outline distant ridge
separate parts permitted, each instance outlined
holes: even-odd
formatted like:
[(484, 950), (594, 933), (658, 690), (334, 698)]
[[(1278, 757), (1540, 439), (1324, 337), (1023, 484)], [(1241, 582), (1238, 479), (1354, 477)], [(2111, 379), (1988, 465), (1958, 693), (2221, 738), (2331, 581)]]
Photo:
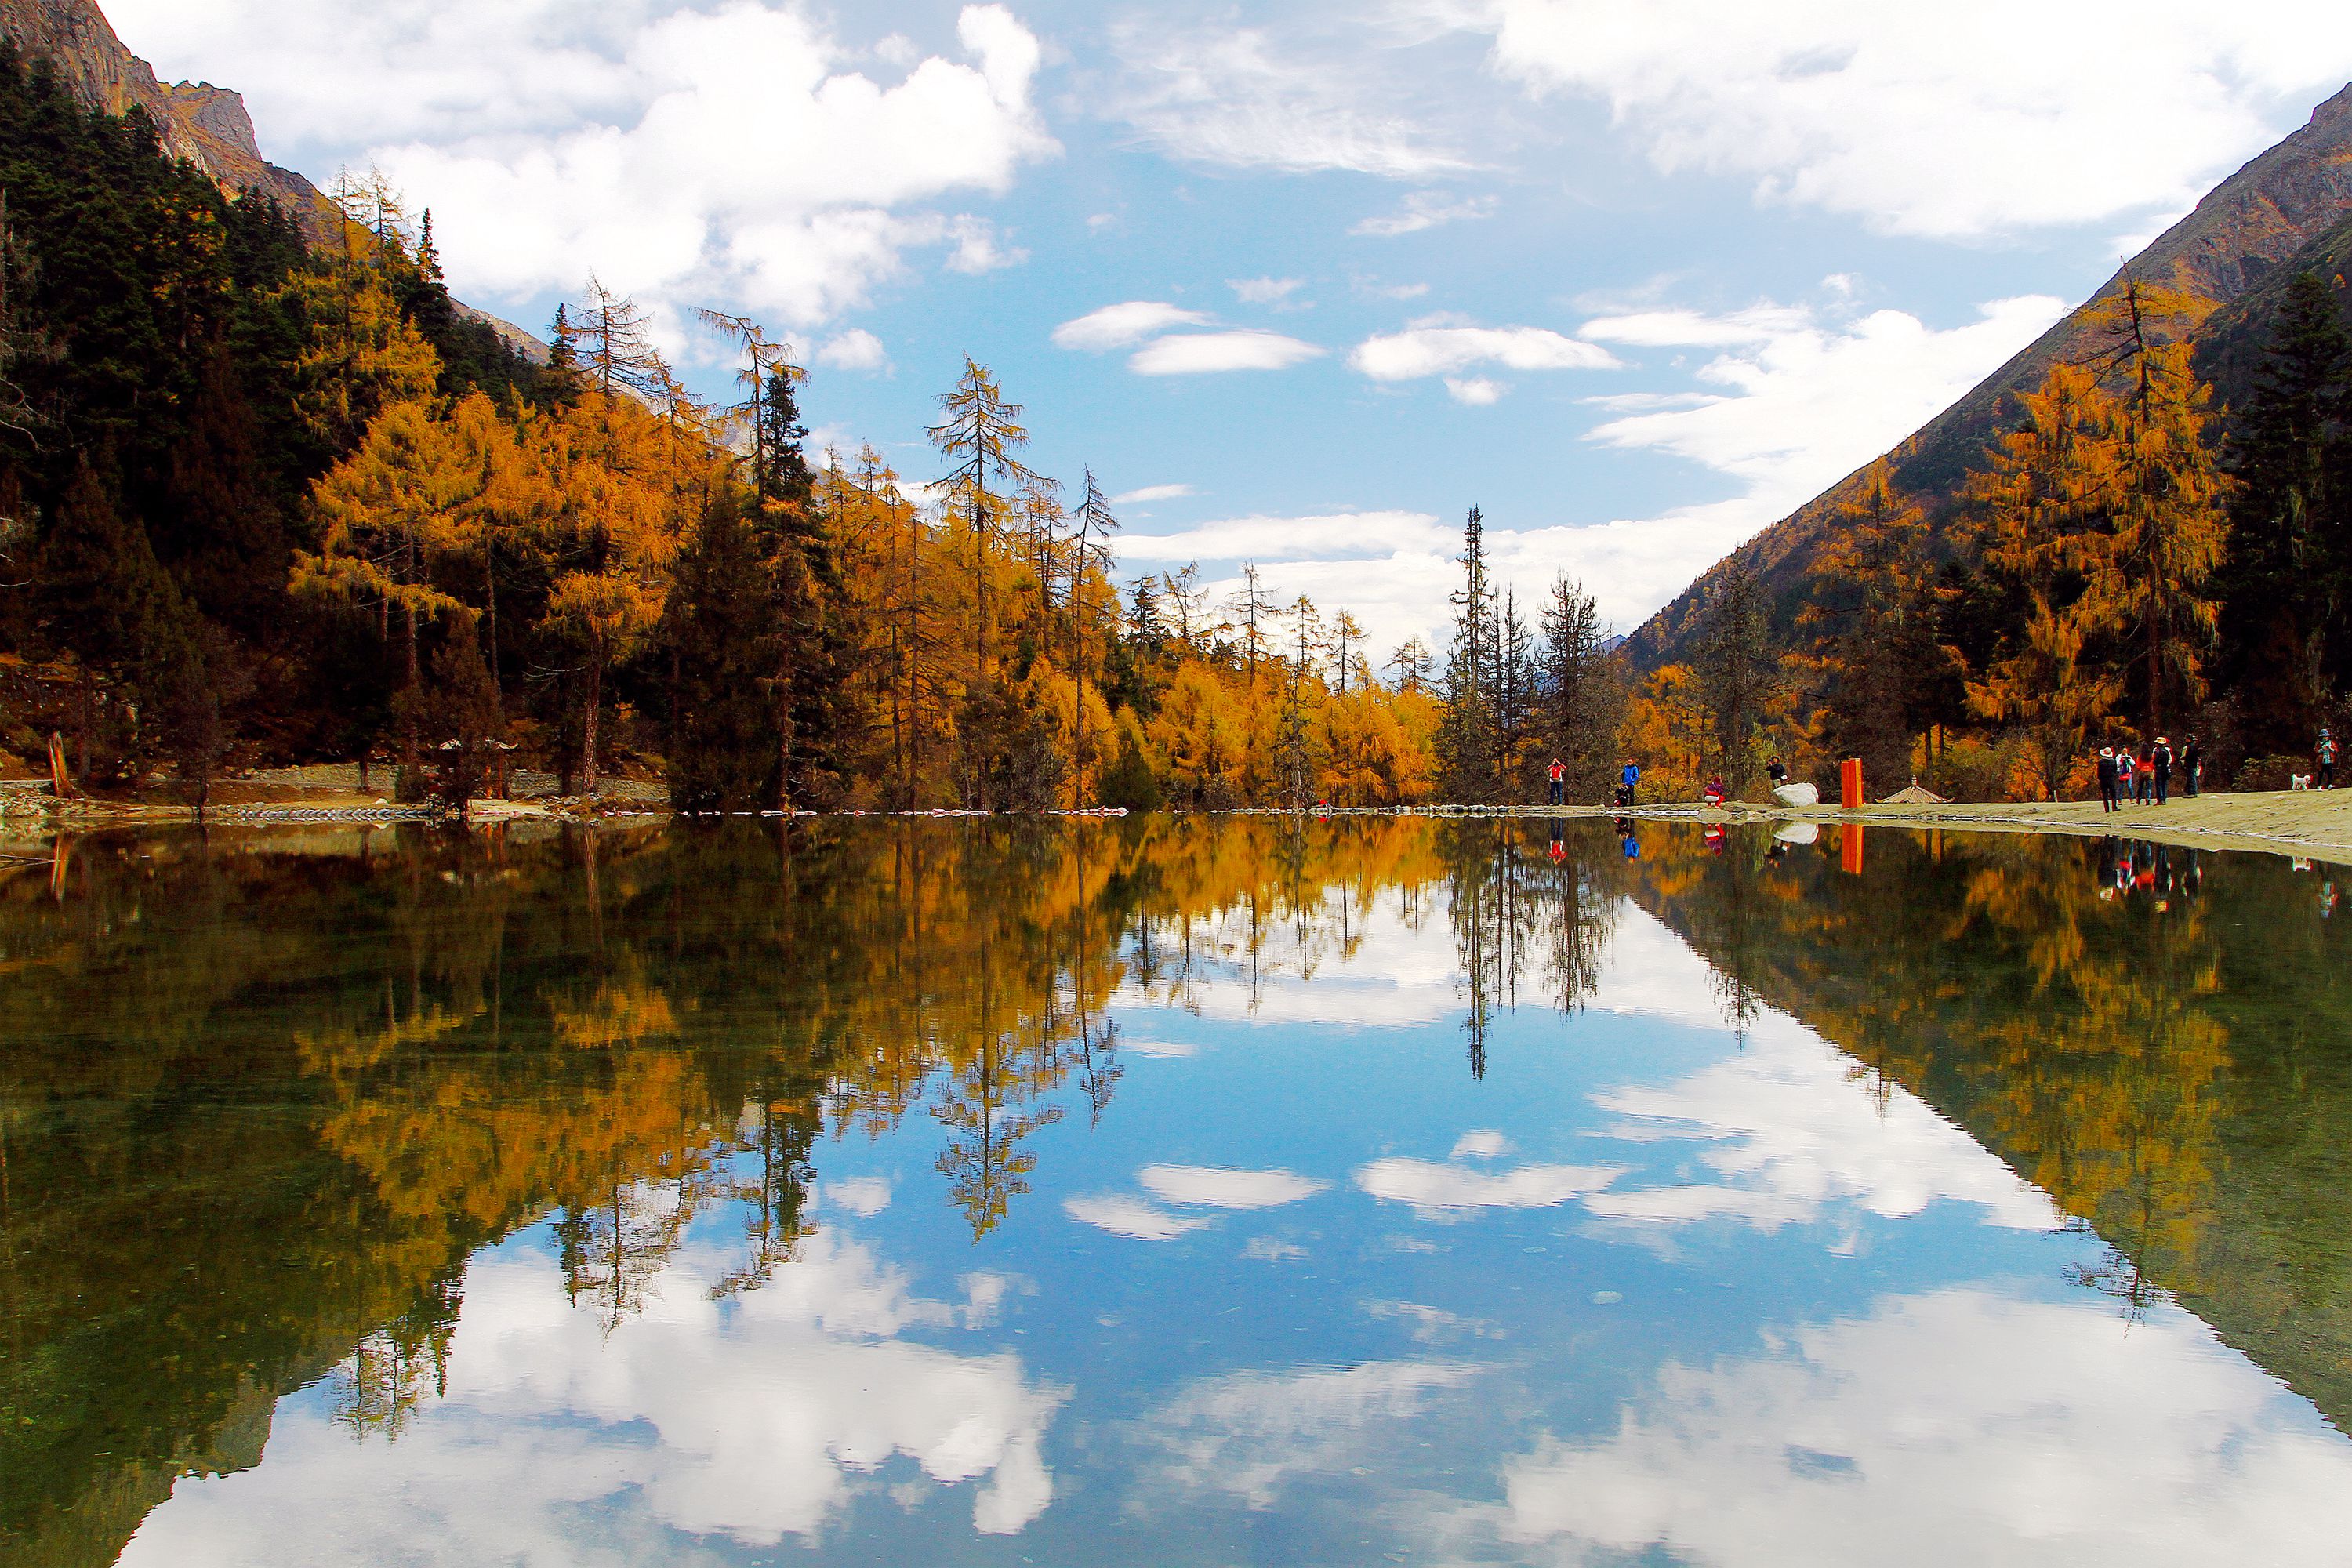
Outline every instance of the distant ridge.
[[(1939, 536), (1959, 482), (1994, 432), (2010, 395), (2036, 386), (2055, 363), (2083, 356), (2090, 342), (2089, 310), (2119, 291), (2127, 278), (2175, 286), (2227, 307), (2291, 272), (2286, 265), (2352, 219), (2352, 83), (2316, 108), (2308, 122), (2217, 186), (2188, 215), (2121, 268), (2093, 297), (1890, 453), (1898, 484), (1930, 505)], [(1803, 599), (1836, 512), (1860, 481), (1859, 470), (1720, 561), (1627, 638), (1627, 655), (1639, 670), (1685, 658), (1697, 613), (1724, 571), (1736, 563), (1759, 573), (1772, 596), (1779, 624), (1788, 625)], [(2245, 324), (2247, 312), (2224, 309), (2200, 333), (2200, 342)]]
[[(95, 0), (0, 0), (0, 34), (14, 41), (25, 57), (47, 59), (78, 100), (94, 110), (119, 116), (141, 108), (155, 124), (167, 152), (195, 165), (228, 191), (265, 195), (285, 206), (314, 245), (333, 239), (341, 216), (333, 203), (302, 174), (268, 162), (259, 150), (256, 129), (240, 93), (206, 83), (162, 83), (150, 65), (123, 45)], [(548, 345), (528, 331), (477, 308), (452, 300), (461, 315), (488, 324), (509, 347), (537, 363), (547, 363)]]
[(0, 29), (27, 58), (47, 58), (77, 98), (91, 108), (119, 116), (139, 107), (153, 121), (168, 152), (196, 165), (228, 190), (266, 194), (285, 205), (314, 240), (331, 235), (334, 209), (309, 179), (266, 161), (259, 150), (255, 128), (240, 94), (205, 83), (162, 84), (150, 66), (125, 47), (94, 0), (0, 0)]

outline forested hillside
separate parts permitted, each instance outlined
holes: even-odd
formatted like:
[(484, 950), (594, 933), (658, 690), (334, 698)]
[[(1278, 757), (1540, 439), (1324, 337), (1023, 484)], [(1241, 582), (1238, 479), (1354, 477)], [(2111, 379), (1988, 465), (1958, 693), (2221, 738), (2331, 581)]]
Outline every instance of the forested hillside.
[(2344, 729), (2352, 642), (2342, 630), (2352, 604), (2352, 88), (2321, 107), (2309, 125), (2224, 184), (2086, 304), (1913, 438), (1725, 560), (1638, 633), (1628, 647), (1639, 679), (1631, 741), (1674, 758), (1685, 781), (1718, 770), (1737, 781), (1776, 751), (1801, 775), (1825, 776), (1838, 757), (1861, 756), (1876, 794), (1915, 779), (1968, 798), (2084, 796), (2097, 747), (2199, 740), (2208, 787), (2282, 787), (2308, 763), (2320, 728)]
[[(2179, 291), (2218, 308), (2266, 292), (2273, 300), (2287, 277), (2321, 264), (2305, 250), (2352, 215), (2352, 84), (2315, 109), (2308, 123), (2215, 188), (2192, 211), (2122, 267), (2092, 298), (1887, 455), (1896, 483), (1927, 505), (1939, 535), (1968, 472), (1989, 439), (2015, 420), (2017, 395), (2034, 390), (2056, 365), (2084, 363), (2099, 351), (2099, 316), (2132, 284)], [(1738, 549), (1633, 634), (1628, 651), (1643, 670), (1691, 656), (1698, 612), (1722, 575), (1736, 569), (1757, 573), (1770, 594), (1777, 623), (1793, 627), (1800, 607), (1811, 598), (1818, 557), (1829, 547), (1836, 517), (1867, 485), (1867, 466)], [(1961, 553), (1958, 542), (1939, 541), (1939, 554)], [(2169, 323), (2167, 330), (2193, 330), (2198, 322)]]
[(236, 195), (166, 149), (142, 107), (119, 118), (84, 108), (47, 62), (0, 57), (0, 189), (5, 203), (6, 307), (0, 469), (8, 586), (0, 591), (1, 742), (21, 770), (62, 734), (79, 788), (172, 788), (199, 798), (226, 765), (383, 756), (405, 796), (473, 792), (501, 757), (549, 767), (583, 794), (617, 768), (667, 779), (687, 806), (1046, 805), (1410, 800), (1426, 792), (1438, 703), (1412, 665), (1389, 687), (1351, 617), (1247, 591), (1213, 605), (1188, 571), (1120, 595), (1109, 579), (1115, 517), (1091, 474), (1071, 490), (1024, 465), (1021, 410), (976, 363), (942, 396), (933, 504), (919, 507), (875, 454), (810, 454), (799, 407), (806, 373), (756, 321), (704, 312), (741, 355), (740, 403), (698, 403), (649, 344), (644, 313), (597, 284), (554, 321), (549, 363), (523, 357), (446, 293), (426, 213), (415, 220), (380, 179), (342, 184), (327, 242), (312, 247), (265, 190)]

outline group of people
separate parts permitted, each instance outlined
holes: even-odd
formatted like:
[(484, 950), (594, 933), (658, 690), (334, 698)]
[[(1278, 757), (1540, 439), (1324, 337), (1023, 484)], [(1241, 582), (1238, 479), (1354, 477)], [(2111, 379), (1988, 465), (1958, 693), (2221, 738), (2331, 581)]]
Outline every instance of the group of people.
[(2188, 736), (2177, 755), (2168, 737), (2159, 735), (2153, 743), (2136, 752), (2130, 745), (2101, 747), (2097, 759), (2098, 782), (2104, 811), (2114, 812), (2127, 805), (2164, 805), (2169, 798), (2176, 773), (2181, 780), (2186, 796), (2194, 797), (2201, 791), (2202, 744), (2195, 735)]

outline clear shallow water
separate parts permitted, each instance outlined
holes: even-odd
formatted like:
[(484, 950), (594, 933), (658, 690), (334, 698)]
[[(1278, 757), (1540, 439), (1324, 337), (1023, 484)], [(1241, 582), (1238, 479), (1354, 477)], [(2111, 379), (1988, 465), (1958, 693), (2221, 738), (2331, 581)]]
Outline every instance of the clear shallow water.
[(458, 838), (388, 834), (91, 840), (0, 880), (0, 1556), (11, 1563), (1864, 1563), (2336, 1562), (2352, 1532), (2352, 951), (2327, 874), (2282, 861), (2056, 839), (1871, 835), (1866, 847), (1644, 826), (1634, 860), (1609, 827), (1236, 820), (1030, 829), (879, 824), (824, 833)]

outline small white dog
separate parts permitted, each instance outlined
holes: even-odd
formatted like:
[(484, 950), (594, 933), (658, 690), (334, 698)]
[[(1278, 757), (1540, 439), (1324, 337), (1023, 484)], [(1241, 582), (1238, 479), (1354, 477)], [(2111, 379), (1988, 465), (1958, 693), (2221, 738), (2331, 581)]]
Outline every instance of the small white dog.
[(2312, 784), (2312, 775), (2290, 774), (2290, 791), (2309, 791)]

